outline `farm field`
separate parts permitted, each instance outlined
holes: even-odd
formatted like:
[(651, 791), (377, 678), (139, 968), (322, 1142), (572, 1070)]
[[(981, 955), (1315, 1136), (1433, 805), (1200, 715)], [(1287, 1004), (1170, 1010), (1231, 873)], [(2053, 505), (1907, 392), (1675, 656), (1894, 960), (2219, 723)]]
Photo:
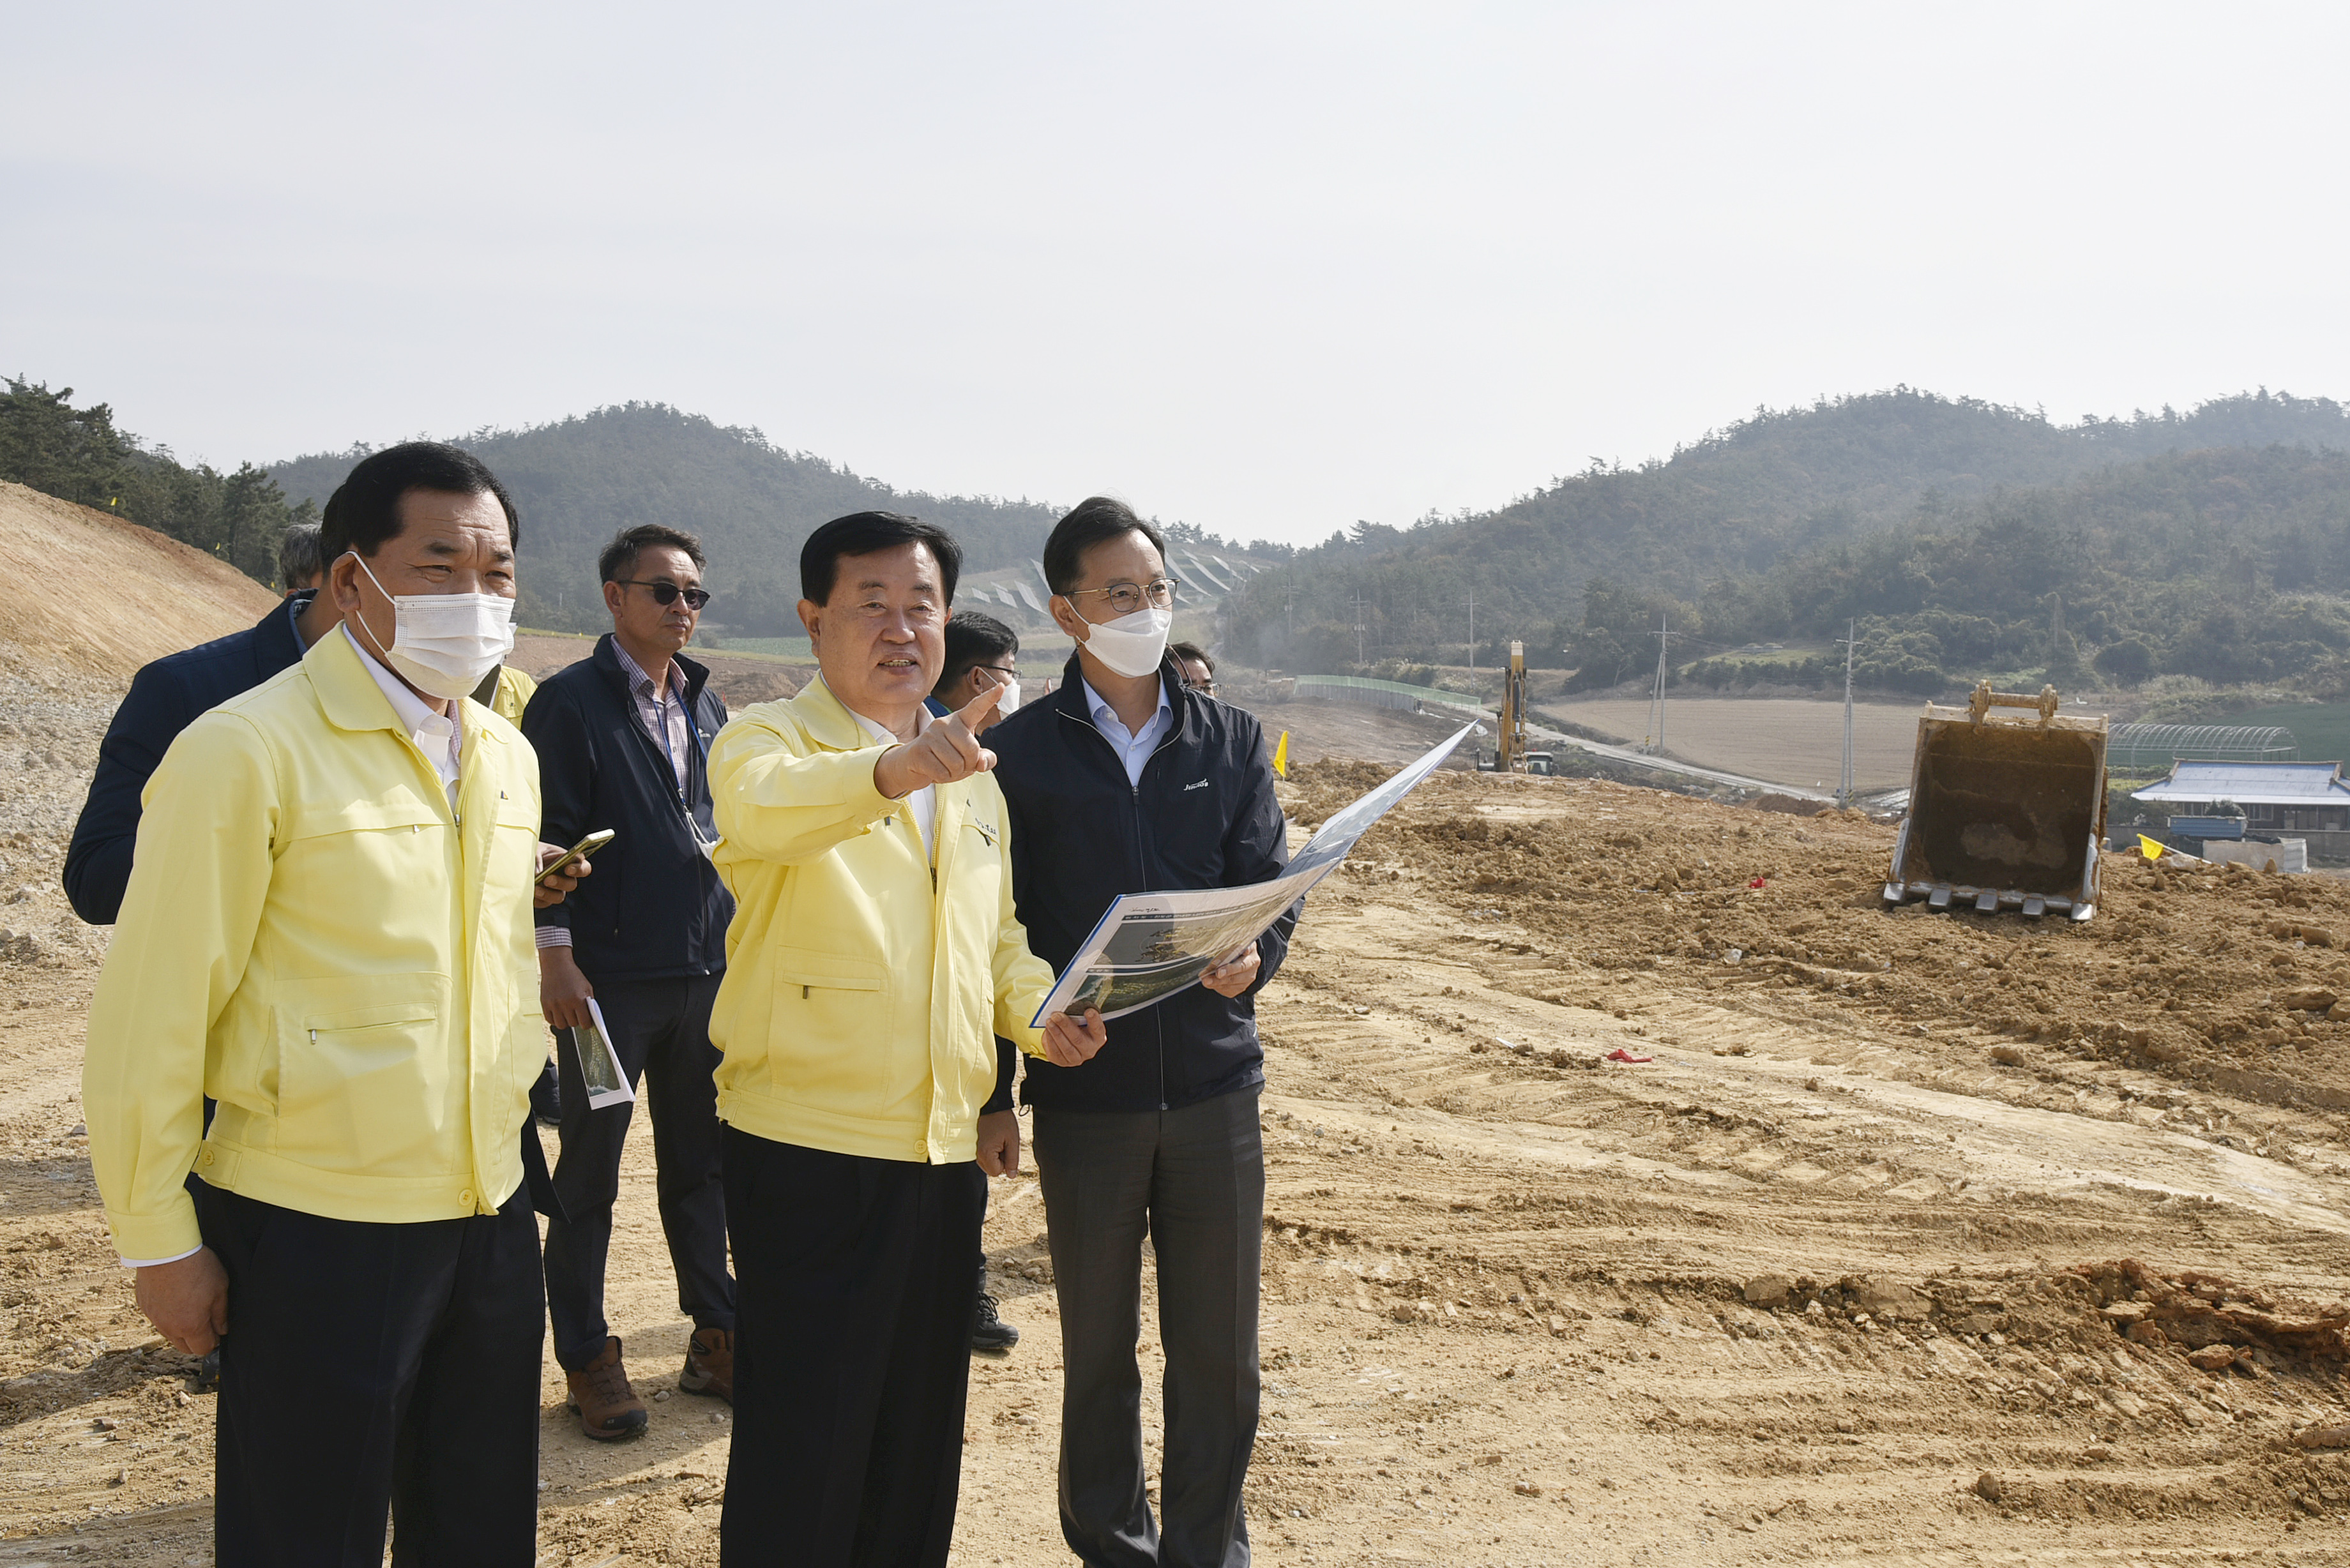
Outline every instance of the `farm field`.
[(2273, 705), (2230, 716), (2219, 722), (2232, 726), (2279, 726), (2293, 731), (2302, 761), (2350, 761), (2350, 704), (2339, 703)]
[[(1842, 702), (1804, 699), (1672, 698), (1667, 703), (1666, 737), (1669, 753), (1690, 763), (1789, 784), (1834, 788), (1841, 774)], [(1920, 701), (1855, 704), (1855, 786), (1864, 791), (1904, 787), (1908, 782)], [(1553, 701), (1536, 712), (1591, 729), (1617, 741), (1638, 744), (1647, 732), (1650, 710), (1645, 698)]]

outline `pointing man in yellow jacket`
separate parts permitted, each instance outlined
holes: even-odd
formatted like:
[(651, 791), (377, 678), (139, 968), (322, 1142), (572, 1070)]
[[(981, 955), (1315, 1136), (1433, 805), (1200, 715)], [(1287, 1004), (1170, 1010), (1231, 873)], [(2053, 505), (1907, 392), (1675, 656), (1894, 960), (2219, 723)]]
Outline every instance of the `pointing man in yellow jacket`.
[(372, 454), (356, 466), (324, 512), (325, 593), (346, 618), (293, 668), (200, 717), (174, 741), (148, 785), (132, 875), (88, 1023), (84, 1097), (93, 1162), (116, 1251), (138, 1273), (138, 1303), (171, 1344), (195, 1355), (223, 1344), (215, 1498), (216, 1556), (234, 1564), (380, 1564), (389, 1509), (398, 1563), (530, 1563), (534, 1554), (542, 1301), (536, 1225), (521, 1185), (525, 1094), (545, 1056), (531, 919), (539, 815), (536, 759), (517, 730), (465, 696), (512, 645), (515, 514), (494, 476), (466, 452), (418, 441)]
[(713, 1018), (727, 1211), (738, 1280), (733, 1438), (721, 1550), (729, 1566), (939, 1565), (946, 1563), (956, 1503), (985, 1178), (1017, 1145), (1005, 1126), (979, 1127), (996, 1076), (995, 1035), (1065, 1065), (1088, 1060), (1106, 1039), (1098, 1013), (1030, 1026), (1053, 983), (1014, 912), (1004, 803), (975, 732), (999, 696), (993, 687), (958, 712), (933, 719), (922, 701), (942, 673), (943, 637), (962, 555), (946, 532), (907, 516), (866, 512), (827, 523), (803, 546), (800, 607), (822, 674), (794, 700), (752, 707), (720, 732), (708, 763), (720, 842), (714, 859), (738, 903)]

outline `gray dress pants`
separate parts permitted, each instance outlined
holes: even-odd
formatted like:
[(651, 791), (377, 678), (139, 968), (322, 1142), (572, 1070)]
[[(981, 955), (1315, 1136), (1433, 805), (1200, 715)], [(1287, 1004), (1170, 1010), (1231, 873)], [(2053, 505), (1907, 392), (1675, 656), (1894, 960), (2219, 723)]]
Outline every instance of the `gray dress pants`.
[[(1259, 1417), (1258, 1327), (1264, 1172), (1258, 1114), (1261, 1087), (1165, 1112), (1110, 1113), (1035, 1108), (1034, 1137), (1061, 1316), (1066, 1369), (1059, 1475), (1064, 1539), (1093, 1568), (1243, 1568), (1251, 1561), (1242, 1494)], [(1159, 1336), (1168, 1360), (1163, 1390), (1165, 1435), (1159, 1521), (1154, 1521), (1146, 1493), (1139, 1408), (1140, 1244), (1147, 1231), (1157, 1254)]]

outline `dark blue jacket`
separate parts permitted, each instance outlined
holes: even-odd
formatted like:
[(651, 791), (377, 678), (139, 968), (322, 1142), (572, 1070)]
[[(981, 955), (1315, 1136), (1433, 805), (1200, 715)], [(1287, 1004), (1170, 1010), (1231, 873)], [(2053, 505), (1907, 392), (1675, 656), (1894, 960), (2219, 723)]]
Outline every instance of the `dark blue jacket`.
[(305, 652), (293, 621), (311, 597), (304, 593), (275, 607), (253, 628), (151, 662), (139, 670), (103, 740), (91, 784), (68, 846), (63, 871), (63, 885), (75, 911), (84, 921), (101, 926), (115, 922), (130, 877), (145, 785), (177, 734), (198, 716), (300, 661)]
[[(1266, 741), (1254, 716), (1184, 685), (1171, 659), (1160, 670), (1174, 722), (1131, 786), (1119, 756), (1087, 711), (1079, 666), (1074, 656), (1055, 693), (1017, 711), (990, 731), (984, 742), (999, 755), (995, 776), (1008, 802), (1015, 898), (1033, 951), (1060, 973), (1116, 897), (1124, 893), (1247, 886), (1277, 877), (1289, 860)], [(1028, 1058), (1021, 1097), (1028, 1105), (1073, 1110), (1136, 1111), (1175, 1108), (1262, 1084), (1263, 1075), (1253, 1001), (1284, 959), (1299, 910), (1295, 906), (1257, 941), (1263, 968), (1248, 991), (1231, 1000), (1196, 985), (1107, 1024), (1108, 1043), (1094, 1059), (1074, 1069)]]
[(594, 830), (615, 829), (617, 838), (592, 857), (593, 871), (563, 903), (536, 911), (536, 925), (569, 928), (576, 961), (591, 983), (713, 974), (724, 969), (724, 939), (734, 904), (695, 838), (717, 839), (705, 768), (707, 744), (727, 720), (723, 703), (706, 689), (707, 668), (678, 656), (693, 735), (686, 800), (681, 800), (671, 762), (637, 716), (611, 634), (604, 635), (588, 659), (560, 670), (540, 684), (523, 717), (522, 730), (537, 752), (542, 784), (542, 840), (569, 846)]

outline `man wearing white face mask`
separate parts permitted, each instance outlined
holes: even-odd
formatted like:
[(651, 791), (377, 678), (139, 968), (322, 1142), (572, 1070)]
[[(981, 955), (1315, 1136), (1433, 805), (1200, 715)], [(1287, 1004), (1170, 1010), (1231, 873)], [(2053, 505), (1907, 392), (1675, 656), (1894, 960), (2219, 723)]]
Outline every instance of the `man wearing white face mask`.
[[(216, 1555), (234, 1563), (380, 1563), (389, 1512), (399, 1562), (530, 1562), (535, 1540), (542, 1299), (536, 1228), (522, 1187), (526, 1093), (546, 1055), (531, 925), (540, 851), (537, 765), (518, 731), (465, 696), (511, 648), (515, 527), (513, 506), (489, 470), (458, 448), (416, 441), (372, 454), (354, 468), (324, 513), (325, 594), (345, 618), (295, 667), (200, 717), (176, 738), (149, 784), (130, 881), (90, 1012), (83, 1090), (94, 1166), (116, 1251), (138, 1273), (138, 1303), (170, 1344), (194, 1355), (223, 1346), (215, 1497)], [(219, 1101), (209, 1131), (200, 1122), (204, 1095)]]
[[(1264, 1171), (1257, 1109), (1263, 1076), (1253, 999), (1285, 956), (1295, 911), (1203, 977), (1201, 984), (1107, 1023), (1107, 1046), (1083, 1064), (1028, 1064), (1021, 1097), (1031, 1108), (1062, 1326), (1065, 1375), (1059, 1491), (1065, 1541), (1095, 1568), (1244, 1568), (1250, 1551), (1241, 1500), (1258, 1412), (1257, 1314)], [(1274, 877), (1288, 860), (1266, 742), (1255, 718), (1191, 687), (1167, 649), (1175, 597), (1159, 532), (1121, 502), (1097, 497), (1079, 504), (1053, 531), (1043, 561), (1055, 621), (1078, 644), (1061, 689), (1007, 719), (990, 735), (1008, 809), (1016, 908), (1036, 956), (1063, 970), (1111, 901), (1121, 893), (1247, 886)], [(1140, 1240), (1147, 1232), (1155, 1246), (1160, 1339), (1167, 1355), (1164, 1462), (1153, 1519), (1139, 1423)]]

